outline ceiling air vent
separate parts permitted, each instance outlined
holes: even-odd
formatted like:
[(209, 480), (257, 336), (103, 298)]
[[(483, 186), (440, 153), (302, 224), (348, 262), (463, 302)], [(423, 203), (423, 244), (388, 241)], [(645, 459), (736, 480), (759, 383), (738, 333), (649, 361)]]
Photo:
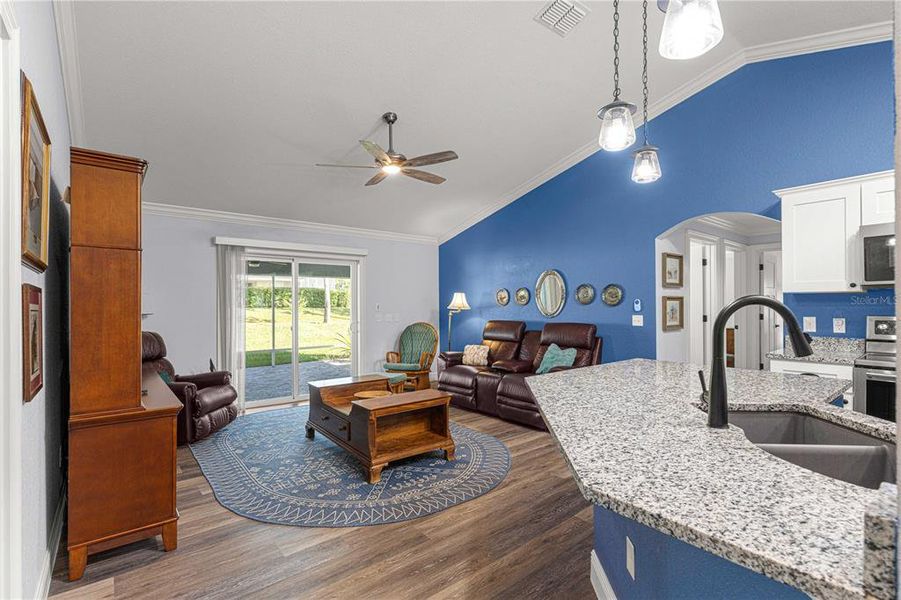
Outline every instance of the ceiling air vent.
[(563, 37), (564, 37), (572, 31), (582, 20), (589, 12), (588, 8), (577, 2), (572, 2), (568, 0), (554, 0), (547, 4), (536, 16), (534, 20)]

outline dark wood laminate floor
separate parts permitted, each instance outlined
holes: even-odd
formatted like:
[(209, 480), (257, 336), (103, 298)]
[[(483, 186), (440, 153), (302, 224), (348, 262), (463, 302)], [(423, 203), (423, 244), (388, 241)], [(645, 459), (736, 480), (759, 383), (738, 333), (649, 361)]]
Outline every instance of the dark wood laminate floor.
[(83, 580), (67, 582), (67, 561), (63, 539), (50, 590), (51, 598), (392, 598), (594, 598), (589, 579), (589, 557), (592, 541), (591, 509), (579, 492), (550, 435), (470, 412), (453, 409), (452, 420), (501, 439), (512, 452), (512, 469), (502, 484), (486, 495), (427, 517), (397, 524), (354, 528), (308, 528), (263, 524), (232, 513), (217, 503), (191, 452), (185, 448), (178, 449), (179, 546), (175, 552), (163, 553), (160, 540), (147, 540), (90, 557)]

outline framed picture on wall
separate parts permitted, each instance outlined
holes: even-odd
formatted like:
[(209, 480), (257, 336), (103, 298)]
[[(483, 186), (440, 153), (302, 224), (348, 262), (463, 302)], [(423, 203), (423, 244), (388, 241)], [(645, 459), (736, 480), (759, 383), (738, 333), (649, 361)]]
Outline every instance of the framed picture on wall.
[(669, 288), (679, 288), (683, 287), (683, 256), (678, 254), (670, 253), (662, 253), (661, 260), (662, 286)]
[(42, 118), (39, 106), (30, 82), (23, 73), (21, 77), (23, 94), (22, 103), (22, 235), (21, 243), (22, 261), (42, 273), (47, 268), (50, 179), (50, 139)]
[(684, 326), (684, 298), (681, 296), (664, 296), (662, 299), (662, 325), (663, 331), (681, 330)]
[(42, 328), (43, 320), (42, 289), (29, 284), (22, 285), (23, 346), (23, 397), (26, 402), (31, 400), (43, 388), (43, 332)]

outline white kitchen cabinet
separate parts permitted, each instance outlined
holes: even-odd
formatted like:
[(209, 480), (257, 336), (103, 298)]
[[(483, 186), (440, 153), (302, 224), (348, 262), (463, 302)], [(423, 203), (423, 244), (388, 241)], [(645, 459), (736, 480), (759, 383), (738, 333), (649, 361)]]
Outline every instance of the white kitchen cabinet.
[(858, 235), (861, 225), (894, 222), (894, 175), (891, 171), (775, 191), (782, 201), (782, 238), (783, 292), (852, 292), (861, 290), (860, 284), (862, 277), (858, 245)]
[(887, 176), (861, 183), (861, 225), (867, 225), (895, 222), (894, 176)]
[(783, 292), (825, 292), (852, 291), (857, 287), (852, 256), (857, 232), (860, 226), (860, 213), (861, 190), (859, 184), (848, 184), (826, 188), (790, 194), (782, 198)]
[[(770, 359), (769, 371), (800, 375), (812, 375), (827, 378), (852, 380), (853, 372), (853, 366), (830, 363), (822, 363), (806, 361)], [(843, 393), (844, 399), (844, 407), (850, 409), (853, 405), (853, 388), (849, 388)]]

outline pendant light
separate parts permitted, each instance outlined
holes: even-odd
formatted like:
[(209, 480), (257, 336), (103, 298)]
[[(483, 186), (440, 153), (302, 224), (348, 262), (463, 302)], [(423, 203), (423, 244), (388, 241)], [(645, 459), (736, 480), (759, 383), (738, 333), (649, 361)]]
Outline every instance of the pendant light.
[(647, 28), (647, 10), (648, 0), (643, 0), (643, 71), (642, 75), (643, 91), (643, 129), (644, 145), (634, 152), (634, 163), (631, 178), (635, 183), (652, 183), (661, 177), (661, 171), (658, 154), (658, 148), (649, 144), (648, 139), (648, 76), (647, 47), (648, 43)]
[(666, 13), (659, 45), (659, 54), (666, 59), (683, 60), (697, 57), (709, 51), (719, 43), (723, 36), (723, 25), (718, 6), (717, 0), (668, 0), (658, 0), (658, 7)]
[(614, 47), (614, 98), (612, 102), (604, 106), (598, 111), (597, 116), (601, 121), (601, 125), (598, 143), (601, 148), (608, 151), (619, 151), (627, 148), (635, 142), (635, 131), (632, 116), (636, 110), (636, 106), (627, 102), (620, 100), (619, 75), (619, 44), (618, 40), (619, 30), (619, 0), (614, 0), (614, 27), (613, 31)]

